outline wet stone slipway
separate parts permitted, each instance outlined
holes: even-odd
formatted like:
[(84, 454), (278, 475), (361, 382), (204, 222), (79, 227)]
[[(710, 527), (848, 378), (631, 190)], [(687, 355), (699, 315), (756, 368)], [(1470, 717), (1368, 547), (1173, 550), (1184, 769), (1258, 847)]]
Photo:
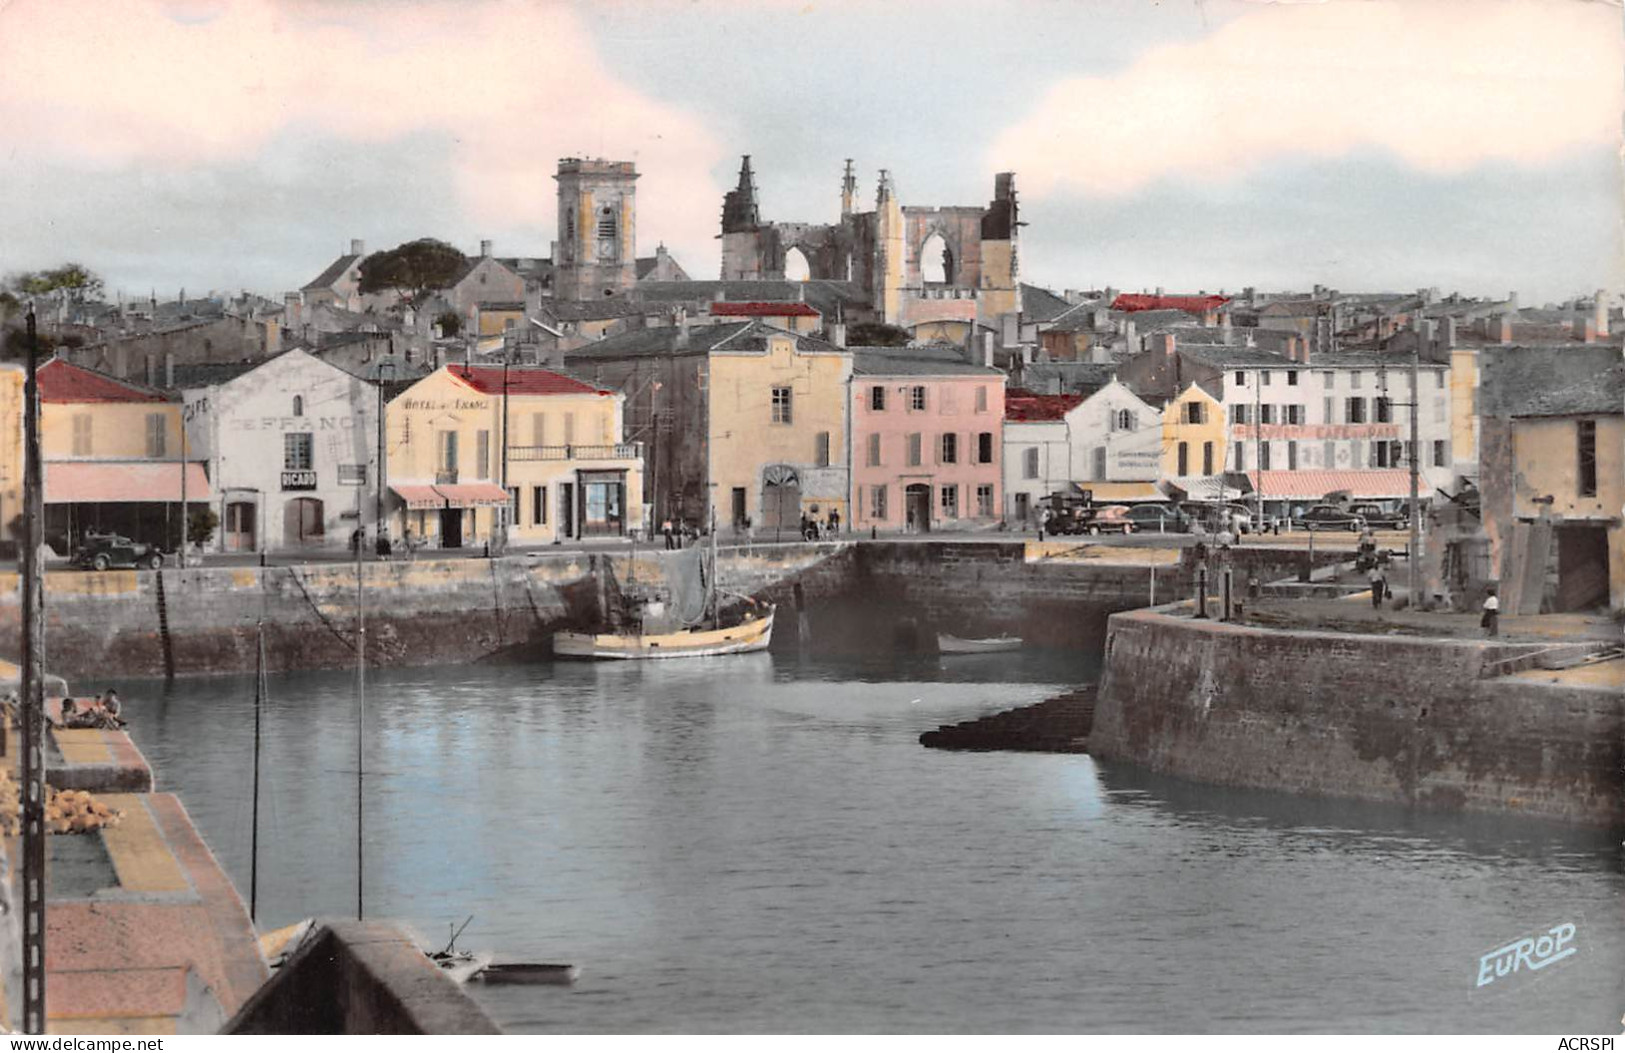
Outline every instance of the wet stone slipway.
[[(902, 663), (802, 662), (780, 655), (635, 665), (546, 664), (379, 671), (369, 676), (366, 803), (367, 915), (405, 918), (428, 939), (474, 914), (461, 944), (512, 958), (578, 962), (583, 976), (576, 987), (473, 990), (509, 1031), (789, 1032), (1362, 1031), (1604, 1032), (1618, 1023), (1625, 948), (1617, 838), (1604, 833), (1495, 817), (1411, 814), (1392, 808), (1232, 791), (1168, 780), (1078, 754), (948, 752), (920, 747), (920, 732), (1047, 698), (1094, 675), (1088, 662), (1024, 653)], [(330, 672), (272, 677), (265, 732), (260, 925), (354, 911), (354, 678)], [(132, 731), (166, 789), (176, 791), (247, 898), (252, 678), (210, 678), (176, 683), (124, 682)], [(1481, 955), (1565, 921), (1577, 925), (1579, 953), (1531, 978), (1476, 988)]]

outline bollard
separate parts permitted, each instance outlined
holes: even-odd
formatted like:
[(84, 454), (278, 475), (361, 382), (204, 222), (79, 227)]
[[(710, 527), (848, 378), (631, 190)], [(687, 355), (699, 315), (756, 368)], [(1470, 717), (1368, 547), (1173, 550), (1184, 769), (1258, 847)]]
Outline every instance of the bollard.
[(1197, 596), (1197, 608), (1195, 616), (1198, 620), (1208, 618), (1206, 607), (1207, 603), (1207, 569), (1205, 565), (1198, 569), (1197, 583), (1198, 587)]
[(1261, 583), (1255, 571), (1249, 576), (1247, 593), (1249, 599), (1258, 599), (1261, 593)]
[(871, 540), (877, 540), (877, 526), (873, 525), (871, 527)]
[(1222, 579), (1223, 612), (1222, 620), (1228, 622), (1232, 620), (1233, 614), (1232, 585), (1233, 573), (1230, 567), (1226, 567), (1223, 572)]

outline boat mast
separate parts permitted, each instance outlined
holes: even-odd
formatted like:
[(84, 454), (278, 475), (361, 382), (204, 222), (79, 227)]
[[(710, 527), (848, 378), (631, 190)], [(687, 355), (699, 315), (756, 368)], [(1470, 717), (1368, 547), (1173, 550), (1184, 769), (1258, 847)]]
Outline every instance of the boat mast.
[(251, 822), (251, 858), (249, 911), (251, 922), (256, 921), (260, 782), (261, 744), (261, 717), (266, 675), (265, 651), (263, 637), (263, 620), (257, 624), (257, 650), (256, 683), (254, 706), (254, 735)]
[(717, 557), (718, 552), (715, 503), (710, 506), (709, 541), (710, 567), (710, 622), (713, 629), (719, 626), (719, 613), (720, 591), (717, 575), (718, 562)]
[[(356, 765), (356, 904), (358, 921), (364, 918), (363, 882), (364, 870), (364, 806), (363, 783), (364, 774), (363, 753), (365, 718), (365, 636), (362, 547), (358, 542), (356, 549), (356, 684), (357, 706)], [(361, 490), (357, 487), (358, 510)]]

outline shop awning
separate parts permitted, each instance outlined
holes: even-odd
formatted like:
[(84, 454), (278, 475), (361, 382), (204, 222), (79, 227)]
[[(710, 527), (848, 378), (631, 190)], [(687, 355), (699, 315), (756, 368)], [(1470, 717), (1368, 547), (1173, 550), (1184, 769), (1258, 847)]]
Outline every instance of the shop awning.
[(1212, 476), (1182, 477), (1165, 481), (1164, 485), (1171, 495), (1183, 495), (1183, 499), (1194, 501), (1216, 501), (1233, 500), (1241, 495), (1241, 490), (1229, 485), (1221, 474)]
[[(1261, 489), (1264, 500), (1317, 499), (1337, 491), (1346, 491), (1354, 497), (1379, 499), (1409, 497), (1409, 471), (1404, 469), (1337, 470), (1300, 471), (1280, 470), (1247, 473), (1256, 492)], [(1429, 491), (1424, 483), (1422, 488), (1425, 495)]]
[(431, 484), (414, 484), (392, 483), (389, 488), (402, 499), (408, 509), (436, 509), (445, 507), (445, 500)]
[(1112, 481), (1092, 481), (1072, 484), (1079, 491), (1089, 491), (1095, 503), (1130, 501), (1160, 500), (1166, 497), (1155, 481), (1134, 482)]
[[(182, 500), (181, 464), (149, 461), (135, 462), (47, 462), (44, 466), (45, 481), (44, 502), (50, 504), (91, 503), (173, 503)], [(202, 464), (188, 463), (186, 467), (186, 502), (209, 502), (213, 495)]]
[(499, 507), (508, 504), (510, 500), (509, 494), (501, 487), (490, 483), (472, 483), (470, 484), (438, 484), (433, 488), (444, 498), (446, 507), (462, 508), (488, 506)]

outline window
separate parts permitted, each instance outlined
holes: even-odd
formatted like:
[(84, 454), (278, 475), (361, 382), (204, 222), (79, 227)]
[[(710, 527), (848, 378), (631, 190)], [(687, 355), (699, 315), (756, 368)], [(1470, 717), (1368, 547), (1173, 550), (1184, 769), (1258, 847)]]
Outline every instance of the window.
[(1364, 423), (1366, 419), (1366, 399), (1359, 397), (1352, 397), (1347, 400), (1347, 408), (1346, 419), (1348, 423)]
[(946, 464), (953, 464), (957, 462), (957, 435), (953, 433), (943, 433), (940, 439), (940, 456), (939, 463)]
[(1214, 475), (1214, 443), (1210, 441), (1203, 442), (1203, 475)]
[(792, 389), (788, 386), (774, 386), (771, 392), (771, 421), (775, 424), (792, 424)]
[(1433, 370), (1433, 374), (1436, 390), (1441, 389), (1446, 385), (1444, 384), (1445, 376), (1443, 370)]
[(1206, 405), (1198, 400), (1184, 403), (1185, 412), (1184, 417), (1186, 424), (1201, 424), (1206, 423)]
[(1039, 475), (1039, 450), (1035, 447), (1023, 450), (1023, 478), (1028, 479), (1037, 479)]
[(1336, 401), (1334, 397), (1327, 396), (1324, 400), (1324, 408), (1323, 406), (1324, 418), (1323, 423), (1330, 424), (1336, 423)]
[(1235, 424), (1242, 425), (1247, 425), (1250, 421), (1250, 413), (1251, 407), (1245, 404), (1237, 404), (1231, 407), (1232, 417)]
[(922, 464), (922, 437), (920, 433), (912, 433), (907, 436), (907, 465), (916, 467)]
[(1388, 423), (1392, 421), (1392, 401), (1385, 396), (1378, 396), (1374, 401), (1374, 416), (1377, 423)]
[(1350, 387), (1357, 390), (1361, 387), (1362, 381), (1362, 373), (1358, 370), (1352, 370), (1350, 373)]
[(476, 432), (476, 476), (483, 479), (490, 478), (490, 430), (481, 429)]
[(536, 447), (546, 445), (546, 413), (535, 412), (531, 416), (532, 442)]
[(1436, 397), (1433, 401), (1433, 423), (1444, 423), (1446, 419), (1446, 401), (1444, 397)]
[(977, 504), (976, 515), (981, 518), (991, 518), (994, 514), (994, 487), (990, 484), (982, 484), (977, 486), (976, 495)]
[(1233, 444), (1233, 470), (1238, 471), (1246, 471), (1245, 454), (1245, 443), (1238, 441)]
[(830, 466), (831, 442), (831, 434), (827, 431), (818, 432), (815, 438), (815, 466), (820, 467), (826, 467)]
[(1337, 374), (1335, 371), (1323, 371), (1323, 385), (1325, 389), (1329, 391), (1335, 389), (1335, 382)]
[(456, 472), (458, 468), (458, 433), (454, 431), (438, 431), (436, 435), (437, 440), (436, 471), (451, 472)]
[(948, 485), (940, 488), (940, 508), (942, 517), (950, 519), (958, 518), (958, 485)]
[(988, 403), (987, 388), (984, 386), (977, 386), (974, 405), (976, 413), (983, 413), (988, 411)]
[(547, 521), (547, 486), (532, 486), (532, 525), (545, 525)]
[(877, 520), (883, 520), (887, 518), (887, 487), (883, 485), (872, 486), (870, 492), (871, 516)]
[(1275, 407), (1270, 404), (1264, 404), (1259, 407), (1259, 422), (1266, 425), (1275, 423)]
[(978, 463), (985, 464), (991, 464), (994, 460), (994, 437), (992, 432), (983, 432), (978, 435)]
[(1237, 386), (1244, 387), (1246, 386), (1246, 375), (1244, 371), (1237, 370), (1234, 375), (1234, 381)]
[(1298, 386), (1299, 382), (1299, 371), (1294, 370), (1286, 372), (1288, 386)]
[(867, 465), (871, 467), (879, 466), (881, 462), (881, 437), (879, 433), (872, 433), (867, 438)]
[(303, 416), (303, 409), (304, 407), (302, 395), (294, 395), (292, 402), (292, 416), (299, 417)]
[(1177, 449), (1177, 470), (1176, 474), (1179, 476), (1185, 476), (1189, 474), (1189, 442), (1179, 442)]
[(871, 411), (879, 412), (884, 411), (886, 407), (885, 388), (879, 385), (875, 385), (870, 388), (869, 393), (869, 407)]
[(1323, 449), (1322, 453), (1323, 459), (1322, 467), (1326, 469), (1332, 469), (1336, 463), (1336, 443), (1330, 439), (1323, 442)]
[(616, 215), (613, 207), (607, 206), (600, 211), (597, 227), (597, 236), (602, 239), (611, 239), (617, 237), (618, 224)]
[(515, 525), (519, 525), (521, 518), (521, 510), (520, 487), (508, 487), (509, 501), (509, 522)]
[(1433, 446), (1432, 463), (1433, 467), (1447, 467), (1449, 464), (1447, 445), (1444, 440), (1434, 440), (1432, 446)]
[(1092, 452), (1092, 459), (1093, 469), (1091, 478), (1097, 480), (1105, 480), (1107, 473), (1106, 467), (1107, 459), (1107, 451), (1105, 447), (1093, 447)]
[(1298, 467), (1298, 445), (1296, 441), (1287, 441), (1287, 466), (1289, 470), (1296, 470)]
[(926, 388), (923, 386), (915, 386), (910, 389), (910, 409), (914, 411), (924, 411), (926, 408)]
[(1290, 425), (1303, 425), (1306, 421), (1306, 406), (1299, 404), (1294, 404), (1286, 406), (1287, 416), (1286, 423)]
[(1136, 430), (1137, 424), (1137, 416), (1133, 411), (1126, 409), (1119, 409), (1116, 414), (1116, 429), (1124, 431), (1132, 431)]
[(306, 471), (313, 468), (313, 433), (284, 433), (284, 471)]
[(146, 446), (147, 456), (151, 458), (161, 458), (166, 456), (166, 421), (163, 414), (147, 414), (146, 419)]
[(1596, 447), (1596, 422), (1592, 420), (1577, 421), (1578, 476), (1577, 481), (1578, 496), (1593, 497), (1598, 494)]
[(1267, 370), (1260, 371), (1260, 380), (1261, 386), (1269, 386), (1271, 383), (1271, 372)]
[(87, 456), (92, 454), (92, 417), (88, 414), (75, 414), (72, 418), (73, 426), (73, 455), (78, 456)]
[(1267, 441), (1259, 443), (1259, 469), (1262, 471), (1271, 469), (1271, 443)]

